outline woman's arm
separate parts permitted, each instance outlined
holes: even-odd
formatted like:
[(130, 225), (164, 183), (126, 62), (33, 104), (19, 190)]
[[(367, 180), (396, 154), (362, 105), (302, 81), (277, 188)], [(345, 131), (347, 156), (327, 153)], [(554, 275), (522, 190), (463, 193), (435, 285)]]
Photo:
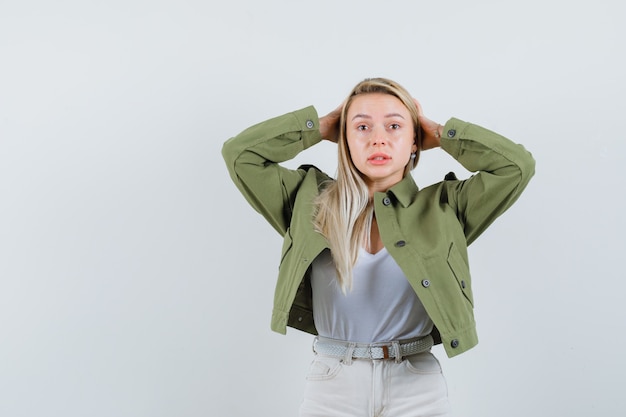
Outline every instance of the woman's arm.
[(470, 172), (476, 172), (469, 179), (462, 181), (445, 181), (447, 203), (456, 211), (457, 217), (463, 226), (468, 244), (474, 241), (489, 225), (518, 199), (535, 172), (535, 161), (530, 153), (521, 145), (515, 143), (496, 133), (476, 125), (451, 118), (439, 132), (441, 148), (452, 156)]
[[(279, 163), (292, 159), (300, 152), (320, 142), (322, 135), (320, 131), (320, 120), (315, 109), (311, 106), (266, 121), (250, 127), (224, 143), (222, 153), (232, 180), (253, 208), (263, 215), (267, 221), (283, 236), (290, 224), (291, 211), (297, 190), (306, 172), (302, 170), (292, 170), (282, 167)], [(324, 136), (333, 133), (328, 130), (330, 119), (324, 119)]]
[(474, 241), (491, 223), (517, 200), (534, 174), (535, 162), (531, 154), (522, 146), (511, 141), (500, 135), (476, 125), (452, 118), (444, 126), (427, 118), (419, 102), (415, 99), (422, 132), (422, 150), (441, 147), (471, 172), (476, 172), (472, 177), (464, 181), (450, 180), (445, 182), (446, 189), (445, 196), (448, 204), (455, 210), (457, 217), (463, 226), (468, 244)]

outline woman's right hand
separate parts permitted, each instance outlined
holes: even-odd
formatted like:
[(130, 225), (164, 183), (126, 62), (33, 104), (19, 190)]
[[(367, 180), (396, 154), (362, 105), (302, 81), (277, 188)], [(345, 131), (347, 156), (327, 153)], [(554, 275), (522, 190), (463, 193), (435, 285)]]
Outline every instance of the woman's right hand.
[(332, 111), (319, 119), (320, 126), (319, 130), (321, 135), (323, 139), (328, 140), (332, 142), (337, 143), (339, 138), (340, 124), (340, 120), (343, 104)]
[(414, 101), (417, 107), (418, 113), (418, 117), (423, 135), (422, 136), (422, 145), (421, 149), (426, 150), (438, 147), (441, 145), (440, 140), (442, 133), (443, 129), (442, 125), (433, 121), (429, 119), (424, 115), (422, 107), (418, 100), (414, 98)]

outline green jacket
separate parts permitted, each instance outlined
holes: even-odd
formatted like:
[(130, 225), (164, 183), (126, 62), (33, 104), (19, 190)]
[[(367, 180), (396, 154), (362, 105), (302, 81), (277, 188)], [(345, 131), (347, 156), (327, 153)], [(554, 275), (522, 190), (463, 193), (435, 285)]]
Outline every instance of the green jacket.
[[(491, 131), (453, 118), (445, 124), (441, 147), (470, 171), (476, 173), (467, 180), (448, 179), (420, 190), (410, 174), (388, 191), (374, 194), (375, 215), (384, 245), (404, 272), (434, 324), (433, 336), (437, 343), (443, 343), (449, 358), (474, 347), (478, 341), (473, 312), (472, 283), (469, 270), (467, 247), (501, 214), (516, 201), (534, 173), (534, 159), (524, 148)], [(313, 319), (310, 268), (312, 261), (328, 244), (325, 238), (312, 227), (313, 201), (318, 194), (322, 182), (331, 178), (311, 166), (302, 166), (295, 170), (285, 168), (279, 163), (292, 159), (300, 152), (321, 141), (317, 111), (312, 106), (251, 126), (224, 144), (222, 152), (232, 179), (249, 203), (284, 237), (271, 324), (271, 329), (284, 335), (288, 326), (313, 334), (317, 333)]]

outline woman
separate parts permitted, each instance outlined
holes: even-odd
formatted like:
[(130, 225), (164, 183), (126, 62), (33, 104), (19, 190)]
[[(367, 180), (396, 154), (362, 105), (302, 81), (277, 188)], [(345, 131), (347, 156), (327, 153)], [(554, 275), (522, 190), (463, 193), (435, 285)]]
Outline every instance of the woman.
[[(467, 246), (516, 200), (534, 173), (534, 159), (523, 147), (481, 127), (452, 118), (443, 126), (426, 118), (418, 102), (402, 87), (389, 79), (378, 78), (361, 81), (338, 108), (320, 119), (312, 106), (254, 125), (224, 144), (223, 153), (232, 179), (251, 205), (264, 216), (284, 238), (271, 326), (273, 330), (284, 334), (288, 326), (316, 335), (314, 346), (315, 357), (308, 375), (300, 416), (375, 416), (439, 416), (449, 414), (446, 384), (437, 360), (430, 352), (432, 345), (442, 343), (449, 358), (464, 352), (477, 344)], [(409, 172), (417, 165), (420, 151), (439, 146), (475, 175), (461, 182), (450, 173), (444, 181), (419, 190)], [(279, 165), (324, 139), (338, 143), (339, 162), (336, 181), (310, 165), (291, 170)]]

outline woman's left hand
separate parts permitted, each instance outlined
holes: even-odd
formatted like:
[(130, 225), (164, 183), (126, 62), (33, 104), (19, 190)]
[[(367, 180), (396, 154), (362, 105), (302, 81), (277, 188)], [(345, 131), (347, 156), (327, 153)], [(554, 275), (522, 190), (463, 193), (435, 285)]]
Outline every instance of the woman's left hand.
[(421, 149), (424, 150), (435, 148), (440, 146), (440, 139), (443, 131), (443, 127), (442, 125), (431, 120), (424, 116), (423, 110), (420, 103), (415, 99), (413, 99), (417, 107), (418, 111), (418, 118), (422, 132), (422, 140)]

